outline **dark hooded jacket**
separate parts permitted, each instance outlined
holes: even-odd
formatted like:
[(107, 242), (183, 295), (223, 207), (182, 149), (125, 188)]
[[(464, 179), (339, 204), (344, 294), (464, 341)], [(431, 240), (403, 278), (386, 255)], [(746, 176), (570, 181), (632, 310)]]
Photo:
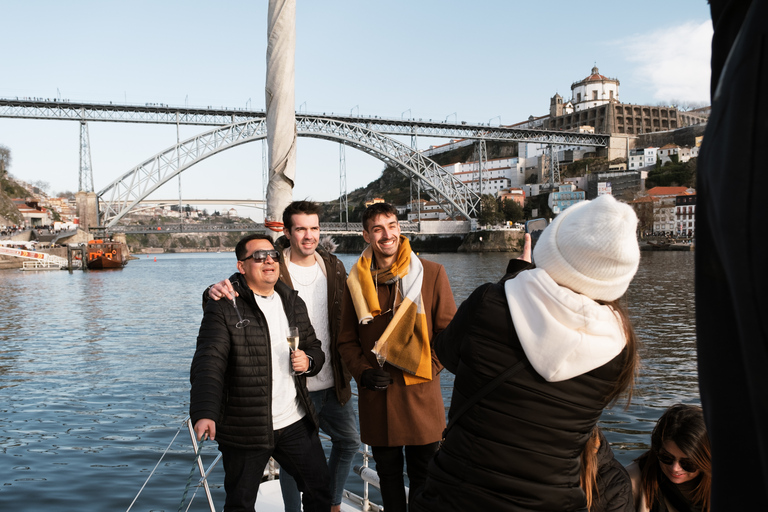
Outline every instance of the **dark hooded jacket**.
[(613, 452), (607, 440), (601, 430), (599, 434), (600, 444), (597, 455), (598, 469), (597, 481), (598, 495), (593, 501), (590, 512), (635, 512), (631, 481), (628, 473), (622, 464), (615, 459)]
[[(270, 338), (266, 320), (243, 276), (238, 273), (229, 278), (238, 294), (237, 306), (243, 318), (251, 322), (243, 328), (237, 328), (238, 316), (230, 300), (207, 301), (190, 372), (191, 389), (190, 398), (190, 416), (193, 424), (204, 418), (216, 421), (216, 441), (227, 446), (245, 449), (269, 449), (274, 447), (271, 404), (272, 390), (272, 364)], [(278, 280), (274, 291), (279, 294), (290, 325), (298, 325), (300, 332), (300, 347), (313, 361), (310, 371), (294, 378), (298, 396), (302, 407), (318, 429), (319, 422), (306, 387), (306, 376), (315, 375), (322, 367), (325, 357), (308, 317), (306, 306), (296, 292)]]
[[(548, 382), (529, 364), (474, 405), (452, 426), (440, 450), (429, 464), (427, 480), (421, 493), (413, 497), (411, 512), (485, 510), (524, 511), (579, 511), (585, 509), (586, 499), (580, 484), (580, 455), (602, 411), (622, 369), (624, 358), (622, 352), (612, 360), (590, 371), (559, 382)], [(435, 338), (435, 350), (444, 367), (456, 375), (449, 417), (487, 383), (519, 361), (529, 361), (515, 330), (503, 284), (517, 274), (508, 274), (500, 283), (482, 285), (461, 305), (451, 323)], [(529, 268), (529, 263), (515, 262), (518, 271)]]

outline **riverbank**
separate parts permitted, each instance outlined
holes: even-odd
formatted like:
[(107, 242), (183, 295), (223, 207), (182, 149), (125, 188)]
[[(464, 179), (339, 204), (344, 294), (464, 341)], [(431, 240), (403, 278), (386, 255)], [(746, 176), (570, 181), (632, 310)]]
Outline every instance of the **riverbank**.
[[(418, 252), (440, 253), (463, 252), (469, 253), (478, 252), (522, 252), (523, 235), (522, 231), (506, 230), (496, 230), (494, 231), (478, 231), (463, 235), (426, 235), (416, 234), (408, 235), (412, 249)], [(240, 233), (229, 233), (225, 235), (199, 234), (174, 234), (127, 236), (127, 243), (131, 252), (137, 254), (182, 253), (201, 252), (232, 252), (237, 242), (244, 234)], [(331, 237), (338, 246), (335, 252), (342, 253), (361, 253), (367, 245), (360, 234), (349, 235), (335, 235)]]

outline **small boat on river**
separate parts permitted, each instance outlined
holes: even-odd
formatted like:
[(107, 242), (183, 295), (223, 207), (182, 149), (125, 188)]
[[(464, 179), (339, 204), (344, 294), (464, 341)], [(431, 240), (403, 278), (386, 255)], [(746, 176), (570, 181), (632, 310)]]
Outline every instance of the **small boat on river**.
[(95, 270), (121, 268), (127, 264), (129, 254), (127, 246), (125, 243), (99, 239), (99, 240), (88, 241), (86, 255), (86, 265), (89, 270)]

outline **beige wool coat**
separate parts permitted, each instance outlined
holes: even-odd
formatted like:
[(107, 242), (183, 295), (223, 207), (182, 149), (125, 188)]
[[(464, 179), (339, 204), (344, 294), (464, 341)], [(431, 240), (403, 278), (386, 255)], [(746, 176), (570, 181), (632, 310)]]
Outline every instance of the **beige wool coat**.
[[(445, 411), (441, 391), (439, 373), (442, 368), (432, 348), (432, 382), (405, 386), (402, 370), (387, 364), (383, 368), (390, 373), (392, 381), (386, 391), (372, 391), (360, 386), (360, 378), (364, 370), (378, 367), (375, 356), (371, 351), (392, 318), (392, 313), (386, 313), (375, 318), (367, 325), (359, 325), (348, 288), (342, 302), (342, 316), (338, 347), (345, 364), (358, 384), (358, 400), (361, 440), (372, 446), (391, 446), (424, 445), (440, 440), (445, 426)], [(426, 312), (430, 341), (449, 324), (457, 310), (446, 272), (442, 265), (422, 259), (424, 271), (422, 298)], [(395, 286), (379, 285), (378, 296), (382, 311), (387, 311), (393, 305)]]

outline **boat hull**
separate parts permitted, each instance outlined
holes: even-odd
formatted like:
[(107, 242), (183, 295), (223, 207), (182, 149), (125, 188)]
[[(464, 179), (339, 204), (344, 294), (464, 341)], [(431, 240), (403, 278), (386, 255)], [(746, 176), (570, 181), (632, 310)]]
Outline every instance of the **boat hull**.
[(96, 240), (88, 243), (87, 247), (86, 262), (88, 270), (97, 270), (121, 268), (127, 264), (128, 258), (128, 252), (127, 247), (124, 243)]

